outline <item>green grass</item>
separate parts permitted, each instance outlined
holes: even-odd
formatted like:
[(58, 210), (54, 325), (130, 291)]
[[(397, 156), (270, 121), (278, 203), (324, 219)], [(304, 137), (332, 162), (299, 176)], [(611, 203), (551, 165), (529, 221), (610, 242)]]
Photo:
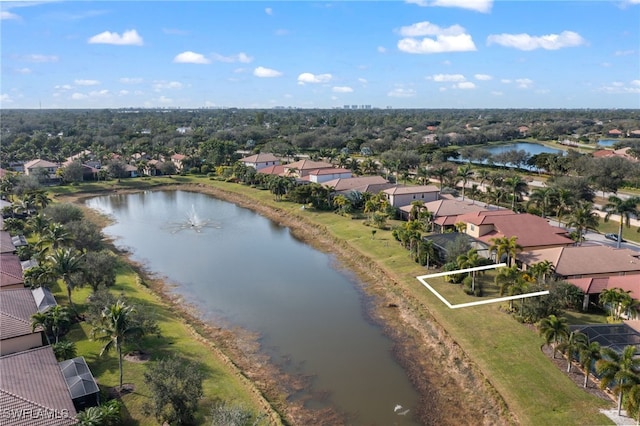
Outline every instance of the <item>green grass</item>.
[[(130, 350), (140, 348), (151, 355), (151, 361), (173, 354), (198, 363), (207, 375), (203, 385), (204, 397), (200, 403), (197, 419), (198, 424), (207, 423), (206, 418), (216, 398), (247, 407), (255, 412), (260, 412), (254, 396), (248, 389), (245, 381), (218, 357), (214, 355), (212, 349), (196, 336), (192, 328), (169, 308), (166, 304), (147, 288), (136, 283), (136, 273), (128, 266), (123, 266), (118, 273), (116, 285), (109, 290), (115, 295), (124, 294), (128, 301), (146, 310), (151, 310), (158, 322), (162, 336), (146, 336), (133, 344), (126, 344), (124, 350)], [(76, 343), (77, 353), (85, 358), (103, 393), (114, 387), (119, 385), (119, 373), (117, 355), (115, 351), (100, 356), (103, 343), (91, 340), (91, 325), (86, 322), (81, 322), (73, 326), (66, 338)], [(124, 369), (123, 383), (135, 383), (135, 391), (122, 397), (124, 416), (127, 425), (153, 425), (157, 424), (154, 418), (143, 415), (143, 404), (151, 402), (151, 394), (144, 382), (144, 374), (147, 364), (124, 361)], [(86, 309), (86, 301), (91, 292), (89, 288), (74, 289), (72, 296), (74, 303), (80, 312)], [(67, 302), (66, 291), (58, 285), (53, 289), (57, 300), (62, 304)]]

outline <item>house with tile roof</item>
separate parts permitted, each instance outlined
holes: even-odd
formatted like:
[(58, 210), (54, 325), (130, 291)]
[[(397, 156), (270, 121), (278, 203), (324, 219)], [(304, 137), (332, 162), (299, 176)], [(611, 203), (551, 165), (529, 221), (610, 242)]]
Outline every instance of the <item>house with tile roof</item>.
[(75, 417), (77, 413), (66, 382), (51, 346), (45, 346), (0, 357), (0, 406), (4, 412), (13, 417), (0, 423), (15, 426), (68, 426), (76, 424)]
[(491, 246), (493, 238), (517, 237), (517, 243), (521, 246), (523, 251), (528, 251), (554, 247), (563, 247), (572, 246), (576, 243), (568, 237), (568, 230), (550, 225), (547, 220), (538, 216), (526, 213), (516, 213), (510, 210), (504, 210), (477, 211), (458, 216), (457, 220), (466, 224), (465, 233)]
[(581, 289), (585, 295), (583, 303), (583, 310), (587, 310), (592, 301), (597, 302), (600, 294), (603, 290), (608, 289), (618, 288), (624, 291), (629, 291), (630, 296), (636, 300), (640, 300), (640, 275), (614, 275), (616, 276), (596, 277), (570, 278), (567, 281), (571, 284)]
[[(457, 222), (459, 223), (458, 216), (473, 212), (496, 210), (496, 207), (490, 207), (486, 204), (473, 201), (463, 201), (453, 198), (449, 198), (441, 197), (440, 199), (424, 203), (424, 208), (432, 214), (432, 220), (435, 232), (444, 232), (449, 229), (454, 229)], [(400, 208), (403, 218), (408, 219), (412, 206), (408, 205)]]
[(16, 248), (14, 244), (13, 245), (13, 241), (12, 237), (9, 232), (5, 231), (0, 231), (0, 253), (14, 253), (16, 252)]
[(172, 155), (171, 155), (170, 159), (173, 164), (178, 172), (182, 172), (184, 168), (184, 164), (187, 157), (186, 155), (176, 153)]
[(352, 171), (347, 169), (341, 168), (324, 168), (322, 169), (317, 169), (309, 172), (309, 173), (306, 177), (310, 182), (319, 183), (323, 183), (331, 180), (338, 179), (347, 179), (352, 177)]
[(40, 327), (32, 330), (31, 320), (31, 316), (39, 311), (32, 290), (23, 288), (15, 290), (5, 290), (0, 298), (0, 356), (4, 356), (12, 353), (19, 352), (42, 346), (46, 343), (46, 339), (44, 335), (44, 330)]
[(288, 164), (284, 165), (284, 171), (286, 175), (301, 178), (307, 176), (311, 172), (320, 169), (330, 169), (334, 168), (334, 165), (329, 163), (324, 162), (320, 162), (304, 159)]
[(437, 200), (440, 195), (440, 189), (433, 185), (406, 186), (404, 185), (395, 185), (394, 187), (386, 189), (383, 192), (392, 206), (398, 208), (409, 205), (415, 201), (429, 202)]
[(283, 165), (273, 165), (271, 166), (267, 166), (257, 170), (258, 173), (273, 175), (284, 176), (285, 174), (285, 170)]
[(331, 188), (337, 193), (344, 193), (352, 191), (362, 192), (362, 193), (366, 192), (374, 194), (377, 194), (382, 191), (389, 188), (395, 187), (395, 184), (390, 183), (383, 176), (364, 176), (360, 177), (342, 178), (335, 179), (322, 183), (323, 186)]
[(10, 253), (2, 253), (0, 256), (0, 291), (19, 289), (24, 288), (24, 281), (21, 262), (17, 255)]
[(255, 168), (256, 170), (260, 170), (266, 167), (280, 165), (280, 159), (271, 153), (258, 153), (238, 160), (247, 166)]
[(26, 175), (33, 175), (37, 170), (42, 169), (46, 171), (50, 178), (56, 178), (56, 172), (59, 168), (59, 164), (51, 162), (46, 160), (40, 159), (34, 159), (24, 164), (24, 171)]
[(554, 265), (556, 275), (562, 279), (589, 278), (634, 275), (640, 282), (640, 253), (627, 249), (617, 249), (607, 246), (596, 245), (590, 246), (577, 246), (556, 247), (536, 250), (524, 251), (517, 255), (517, 261), (523, 264), (524, 268), (546, 260)]

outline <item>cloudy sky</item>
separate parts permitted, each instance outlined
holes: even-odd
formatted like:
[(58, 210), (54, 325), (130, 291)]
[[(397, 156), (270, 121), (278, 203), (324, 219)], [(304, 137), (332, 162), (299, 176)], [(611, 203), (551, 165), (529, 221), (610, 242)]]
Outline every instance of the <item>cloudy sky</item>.
[(307, 108), (330, 108), (351, 105), (402, 108), (640, 108), (640, 0), (596, 1), (411, 0), (407, 1), (341, 1), (337, 2), (291, 1), (208, 1), (0, 2), (1, 62), (0, 102), (1, 108), (233, 107), (246, 108), (296, 107)]

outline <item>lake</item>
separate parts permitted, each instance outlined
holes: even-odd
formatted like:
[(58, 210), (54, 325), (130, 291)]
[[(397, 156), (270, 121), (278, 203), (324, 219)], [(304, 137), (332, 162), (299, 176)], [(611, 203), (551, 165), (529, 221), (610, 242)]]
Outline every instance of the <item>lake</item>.
[[(356, 277), (341, 267), (334, 257), (314, 249), (293, 237), (289, 230), (251, 211), (206, 195), (184, 191), (146, 191), (141, 193), (104, 196), (88, 199), (86, 205), (112, 217), (115, 222), (104, 230), (105, 234), (116, 239), (116, 244), (130, 249), (133, 258), (175, 285), (173, 291), (198, 309), (205, 320), (242, 328), (259, 334), (262, 347), (275, 363), (289, 373), (313, 377), (311, 388), (298, 397), (309, 398), (308, 407), (335, 407), (351, 416), (353, 425), (418, 425), (412, 417), (419, 398), (405, 372), (392, 357), (392, 343), (368, 317), (365, 308), (368, 298), (359, 291)], [(325, 399), (314, 396), (322, 393), (329, 396)], [(403, 410), (393, 410), (400, 404)]]

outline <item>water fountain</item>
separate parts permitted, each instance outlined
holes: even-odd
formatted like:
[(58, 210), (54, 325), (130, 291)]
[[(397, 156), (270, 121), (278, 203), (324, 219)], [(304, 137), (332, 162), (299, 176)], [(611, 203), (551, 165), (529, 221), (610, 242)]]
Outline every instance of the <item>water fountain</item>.
[(219, 224), (206, 219), (200, 218), (197, 213), (194, 205), (191, 205), (191, 209), (187, 212), (186, 216), (186, 220), (183, 222), (171, 223), (170, 226), (171, 233), (175, 233), (182, 230), (191, 229), (199, 233), (205, 228), (220, 228)]

